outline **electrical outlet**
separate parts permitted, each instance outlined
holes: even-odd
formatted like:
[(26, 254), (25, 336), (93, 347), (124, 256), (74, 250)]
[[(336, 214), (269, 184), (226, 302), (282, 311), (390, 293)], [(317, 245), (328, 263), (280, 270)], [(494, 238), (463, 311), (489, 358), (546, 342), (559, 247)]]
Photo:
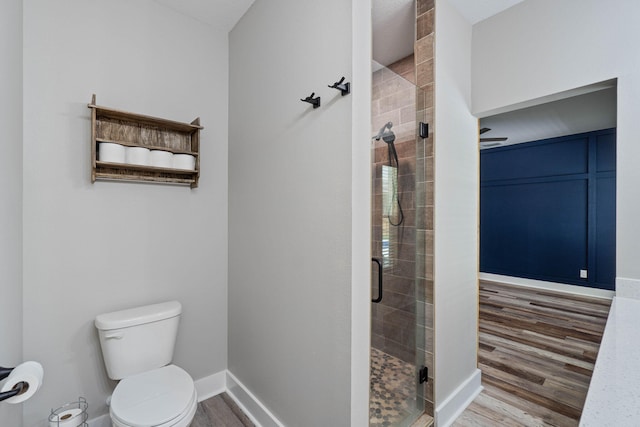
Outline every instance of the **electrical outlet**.
[(589, 278), (588, 277), (588, 271), (586, 270), (580, 270), (580, 274), (579, 272), (580, 278), (585, 279)]

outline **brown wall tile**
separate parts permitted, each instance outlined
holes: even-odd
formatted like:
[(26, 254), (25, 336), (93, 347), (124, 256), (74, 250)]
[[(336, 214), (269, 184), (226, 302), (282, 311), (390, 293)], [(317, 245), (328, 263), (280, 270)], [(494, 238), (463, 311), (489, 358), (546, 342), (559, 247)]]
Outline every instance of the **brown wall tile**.
[(418, 16), (417, 21), (417, 31), (416, 40), (419, 40), (428, 35), (434, 32), (434, 9), (432, 9)]
[(397, 154), (399, 159), (414, 159), (416, 152), (415, 137), (414, 140), (397, 143), (395, 145)]
[(415, 279), (411, 278), (401, 277), (390, 275), (385, 278), (384, 287), (389, 290), (389, 291), (407, 295), (414, 297), (415, 295)]
[(424, 306), (425, 326), (429, 328), (433, 328), (434, 324), (434, 319), (433, 321), (434, 313), (434, 308), (433, 304), (429, 303), (425, 303)]
[(402, 109), (406, 107), (411, 107), (415, 110), (415, 94), (416, 92), (415, 87), (409, 87), (398, 91), (384, 97), (378, 99), (378, 107), (381, 115), (382, 114), (392, 110)]
[(432, 328), (426, 327), (424, 328), (425, 332), (425, 343), (424, 341), (426, 353), (433, 353), (434, 332)]
[(430, 123), (429, 136), (429, 137), (425, 142), (425, 156), (426, 158), (431, 157), (433, 157), (434, 153), (433, 146), (433, 141), (434, 137), (433, 126), (432, 127)]
[(416, 9), (417, 13), (417, 17), (428, 11), (434, 8), (434, 1), (436, 0), (417, 0)]
[(383, 97), (391, 95), (405, 89), (410, 89), (415, 85), (403, 78), (395, 74), (393, 74), (386, 79), (383, 79), (380, 84), (373, 85), (372, 90), (372, 99), (379, 99)]
[(425, 206), (434, 206), (434, 183), (432, 180), (431, 182), (427, 182), (425, 186), (425, 192), (424, 196), (425, 202)]
[(409, 82), (415, 85), (415, 59), (413, 54), (412, 54), (392, 64), (388, 65), (388, 69), (393, 72), (400, 76)]
[(433, 230), (433, 222), (434, 224), (433, 216), (434, 208), (431, 206), (426, 206), (425, 209), (426, 216), (425, 227), (426, 230)]
[(428, 60), (432, 60), (434, 57), (434, 34), (429, 34), (417, 40), (414, 47), (415, 53), (415, 63), (419, 64)]
[[(398, 172), (399, 176), (408, 175), (415, 175), (416, 171), (416, 166), (415, 162), (413, 158), (407, 158), (405, 159), (399, 159), (400, 166)], [(414, 187), (413, 185), (412, 188)]]
[[(425, 161), (424, 157), (418, 157), (417, 161), (416, 159), (415, 167), (416, 183), (425, 182)], [(420, 145), (424, 146), (423, 144)]]
[(424, 91), (425, 95), (425, 102), (426, 108), (434, 108), (435, 104), (434, 103), (434, 84), (430, 84), (425, 86), (425, 85), (421, 86), (422, 91)]
[(433, 295), (433, 280), (431, 279), (427, 279), (423, 281), (424, 287), (423, 285), (424, 293), (424, 301), (429, 303), (433, 303), (434, 302)]
[(434, 232), (430, 230), (425, 230), (425, 255), (429, 255), (433, 256), (434, 254)]
[(416, 242), (415, 246), (416, 248), (416, 252), (418, 259), (422, 256), (422, 258), (425, 254), (426, 235), (426, 231), (424, 230), (416, 230)]
[(425, 255), (425, 270), (424, 277), (429, 280), (433, 280), (434, 276), (433, 277), (434, 269), (434, 257), (430, 255)]
[(434, 180), (434, 158), (432, 157), (426, 157), (425, 160), (425, 177), (427, 182), (433, 182)]
[(425, 366), (429, 368), (429, 375), (430, 377), (435, 374), (434, 373), (434, 356), (432, 352), (425, 352), (423, 361)]
[(415, 175), (411, 173), (406, 173), (404, 174), (399, 174), (398, 181), (398, 190), (402, 193), (409, 192), (413, 192), (416, 186), (416, 182)]
[[(415, 123), (416, 121), (416, 109), (415, 105), (409, 105), (402, 108), (401, 107), (400, 116), (400, 122), (401, 124), (408, 123)], [(415, 95), (415, 89), (413, 92), (414, 92)]]
[[(418, 182), (416, 185), (415, 200), (416, 209), (418, 210), (417, 215), (420, 216), (424, 216), (424, 209), (419, 208), (423, 208), (427, 205), (426, 196), (426, 183), (422, 182)], [(424, 228), (416, 227), (420, 229), (424, 230)]]
[(428, 60), (416, 66), (416, 75), (417, 85), (420, 87), (433, 83), (433, 60)]

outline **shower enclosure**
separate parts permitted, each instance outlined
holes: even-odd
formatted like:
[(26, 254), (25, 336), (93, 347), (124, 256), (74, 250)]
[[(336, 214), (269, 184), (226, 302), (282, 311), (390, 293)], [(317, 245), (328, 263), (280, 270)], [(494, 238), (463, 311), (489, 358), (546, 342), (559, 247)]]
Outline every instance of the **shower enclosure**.
[(414, 57), (412, 55), (387, 67), (374, 63), (372, 83), (372, 288), (370, 411), (370, 426), (410, 426), (424, 411), (433, 416), (431, 401), (432, 380), (423, 381), (432, 374), (424, 368), (432, 358), (432, 330), (425, 316), (431, 301), (425, 298), (426, 283), (428, 279), (425, 267), (427, 233), (426, 172), (425, 148), (428, 138), (421, 138), (420, 123), (426, 123), (425, 93), (415, 85)]

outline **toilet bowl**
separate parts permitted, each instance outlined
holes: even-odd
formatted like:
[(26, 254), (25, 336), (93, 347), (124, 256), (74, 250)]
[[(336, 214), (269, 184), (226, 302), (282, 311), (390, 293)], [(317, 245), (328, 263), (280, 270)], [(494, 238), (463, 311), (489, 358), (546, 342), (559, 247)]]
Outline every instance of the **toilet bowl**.
[(170, 363), (172, 359), (180, 314), (182, 309), (178, 301), (151, 305), (99, 315), (95, 321), (99, 336), (108, 376), (112, 379), (120, 381), (114, 390), (110, 404), (110, 415), (113, 427), (188, 427), (194, 418), (197, 407), (197, 395), (194, 382), (190, 375), (180, 367)]
[(185, 371), (173, 364), (123, 379), (117, 386), (111, 398), (110, 415), (114, 427), (187, 427), (191, 423), (197, 408), (197, 396), (193, 381)]

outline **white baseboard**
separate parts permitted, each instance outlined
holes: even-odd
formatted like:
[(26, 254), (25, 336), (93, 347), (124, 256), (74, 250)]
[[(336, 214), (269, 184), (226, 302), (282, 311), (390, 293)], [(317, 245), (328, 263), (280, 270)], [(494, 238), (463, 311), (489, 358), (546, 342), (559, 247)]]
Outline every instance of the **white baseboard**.
[(226, 389), (226, 371), (221, 371), (212, 375), (196, 380), (195, 385), (199, 402), (200, 402), (216, 395), (223, 393)]
[(477, 368), (472, 375), (466, 380), (441, 404), (435, 410), (435, 427), (449, 427), (456, 419), (477, 396), (482, 391), (481, 380), (481, 371)]
[(616, 280), (616, 296), (627, 298), (636, 299), (640, 299), (640, 280), (627, 278), (617, 277)]
[[(612, 299), (617, 293), (613, 291), (567, 284), (515, 277), (481, 272), (478, 279), (482, 280), (491, 281), (532, 288), (549, 290), (553, 291), (598, 298)], [(618, 291), (618, 284), (620, 279), (616, 279), (616, 288)]]
[(241, 408), (258, 427), (284, 427), (284, 425), (238, 380), (230, 371), (226, 371), (227, 377), (227, 392)]

